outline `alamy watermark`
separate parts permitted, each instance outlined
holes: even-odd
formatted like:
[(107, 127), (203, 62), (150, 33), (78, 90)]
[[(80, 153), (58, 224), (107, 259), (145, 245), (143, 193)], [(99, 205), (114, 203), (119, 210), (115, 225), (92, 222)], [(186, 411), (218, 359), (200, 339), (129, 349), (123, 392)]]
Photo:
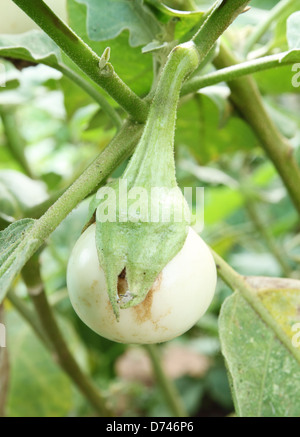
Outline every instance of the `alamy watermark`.
[[(152, 223), (165, 222), (163, 223), (173, 222), (178, 223), (191, 220), (192, 225), (196, 227), (199, 232), (204, 229), (204, 187), (185, 187), (183, 191), (184, 197), (189, 208), (187, 208), (185, 203), (181, 201), (181, 196), (178, 187), (171, 188), (165, 187), (153, 187), (149, 190), (143, 187), (135, 186), (128, 190), (127, 179), (120, 179), (118, 190), (110, 186), (106, 186), (99, 189), (96, 196), (97, 200), (100, 201), (97, 211), (97, 220), (101, 222), (147, 222)], [(189, 212), (192, 211), (191, 217)]]
[(6, 329), (4, 324), (0, 323), (0, 348), (2, 348), (6, 347)]
[(295, 332), (295, 334), (292, 338), (292, 343), (293, 347), (298, 348), (300, 348), (300, 323), (297, 323), (292, 326), (292, 332)]
[(296, 72), (296, 73), (292, 78), (292, 86), (296, 88), (299, 88), (300, 86), (300, 63), (297, 63), (292, 66), (292, 72)]

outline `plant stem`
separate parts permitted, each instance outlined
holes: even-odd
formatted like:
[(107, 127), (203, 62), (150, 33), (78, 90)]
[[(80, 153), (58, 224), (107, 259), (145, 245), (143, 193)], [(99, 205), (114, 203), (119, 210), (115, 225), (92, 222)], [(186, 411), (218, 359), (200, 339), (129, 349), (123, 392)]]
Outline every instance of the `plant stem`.
[(67, 77), (75, 83), (81, 88), (97, 102), (105, 113), (109, 116), (116, 126), (119, 131), (123, 123), (122, 119), (114, 108), (110, 105), (105, 97), (90, 83), (81, 76), (69, 68), (62, 65), (60, 65), (55, 68), (60, 71)]
[(284, 10), (293, 4), (295, 0), (283, 0), (278, 3), (274, 7), (267, 15), (266, 19), (262, 21), (259, 25), (255, 27), (255, 29), (250, 36), (244, 48), (244, 52), (245, 56), (251, 51), (254, 46), (260, 39), (269, 28), (282, 14)]
[[(183, 96), (195, 92), (200, 89), (209, 86), (222, 82), (227, 82), (240, 77), (261, 71), (296, 63), (295, 59), (285, 61), (284, 59), (281, 61), (285, 53), (277, 54), (268, 56), (234, 65), (216, 71), (203, 76), (196, 76), (194, 77), (183, 85), (181, 95)], [(300, 61), (300, 55), (299, 57), (299, 63)]]
[[(300, 170), (293, 153), (293, 149), (288, 140), (280, 133), (267, 112), (265, 108), (257, 86), (254, 80), (250, 77), (244, 77), (229, 81), (228, 84), (231, 90), (231, 100), (239, 111), (255, 132), (269, 158), (272, 161), (289, 193), (295, 207), (300, 215)], [(233, 55), (228, 49), (221, 45), (219, 54), (214, 61), (215, 66), (220, 69), (235, 65), (237, 62)]]
[(11, 109), (4, 108), (0, 111), (0, 115), (3, 123), (4, 130), (6, 137), (7, 141), (7, 145), (11, 153), (26, 174), (31, 178), (35, 178), (28, 163), (24, 153), (24, 145), (19, 133), (18, 127), (15, 115)]
[(218, 0), (208, 12), (207, 17), (196, 34), (194, 35), (193, 40), (197, 47), (200, 57), (200, 61), (203, 61), (217, 40), (229, 26), (239, 14), (243, 12), (250, 0), (237, 0), (233, 1), (223, 0)]
[(99, 64), (100, 58), (72, 29), (56, 16), (54, 12), (41, 0), (13, 0), (27, 15), (41, 27), (45, 32), (67, 55), (81, 70), (112, 97), (136, 120), (142, 122), (145, 120), (148, 110), (148, 105), (136, 95), (120, 78), (114, 71), (110, 63), (107, 64), (107, 68), (100, 69)]
[(168, 378), (163, 369), (161, 364), (161, 360), (160, 356), (159, 351), (156, 345), (150, 345), (144, 345), (144, 346), (150, 358), (155, 376), (161, 390), (170, 409), (175, 417), (189, 417), (182, 403), (181, 399), (177, 390), (175, 386), (172, 381)]
[(254, 288), (247, 282), (247, 278), (240, 275), (233, 269), (216, 253), (212, 251), (213, 256), (216, 264), (218, 273), (223, 280), (232, 290), (240, 293), (243, 297), (256, 312), (267, 326), (271, 328), (276, 336), (289, 351), (300, 364), (300, 352), (297, 348), (293, 347), (291, 339), (288, 336), (281, 328), (276, 321), (263, 304), (259, 298)]
[(34, 312), (11, 290), (7, 293), (7, 298), (27, 323), (30, 325), (34, 332), (48, 350), (51, 351), (52, 347), (50, 342), (39, 320)]
[(98, 389), (93, 383), (88, 376), (84, 374), (71, 353), (64, 339), (46, 295), (40, 275), (40, 270), (38, 256), (36, 255), (26, 264), (22, 271), (23, 278), (28, 289), (28, 293), (32, 300), (38, 316), (40, 324), (46, 333), (54, 352), (61, 367), (68, 375), (80, 391), (95, 409), (100, 416), (107, 417), (113, 415), (106, 405), (106, 401)]
[(291, 277), (292, 270), (289, 265), (286, 261), (284, 251), (280, 250), (275, 241), (269, 229), (263, 221), (260, 215), (257, 207), (256, 202), (248, 197), (245, 204), (246, 209), (251, 220), (259, 234), (261, 235), (267, 246), (270, 251), (281, 267), (282, 271), (286, 277)]

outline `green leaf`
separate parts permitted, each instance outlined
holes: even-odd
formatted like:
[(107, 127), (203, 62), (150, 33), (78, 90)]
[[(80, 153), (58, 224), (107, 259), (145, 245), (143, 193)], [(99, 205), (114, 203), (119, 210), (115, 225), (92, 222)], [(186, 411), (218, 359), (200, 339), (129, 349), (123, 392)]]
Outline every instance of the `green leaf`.
[(173, 19), (172, 25), (175, 26), (175, 30), (174, 39), (179, 39), (183, 36), (187, 34), (190, 30), (200, 23), (201, 19), (204, 14), (203, 9), (207, 9), (201, 5), (202, 10), (192, 11), (185, 11), (174, 9), (166, 5), (159, 0), (146, 0), (153, 8), (156, 8), (156, 15), (160, 21), (165, 23), (172, 19)]
[[(253, 76), (257, 82), (262, 94), (270, 94), (277, 95), (285, 93), (300, 93), (300, 87), (297, 88), (293, 86), (293, 78), (296, 72), (292, 70), (291, 64), (286, 66), (281, 66), (280, 68), (276, 68), (263, 71), (254, 74)], [(285, 59), (293, 60), (294, 59), (299, 62), (299, 51), (292, 50), (287, 54)]]
[(281, 13), (275, 24), (274, 37), (270, 44), (270, 50), (274, 52), (279, 52), (279, 49), (283, 50), (287, 50), (288, 46), (287, 30), (288, 22), (289, 17), (295, 12), (299, 10), (300, 6), (300, 0), (292, 0), (294, 1), (289, 3)]
[(11, 375), (9, 393), (7, 404), (7, 411), (10, 417), (60, 417), (68, 415), (72, 409), (74, 396), (70, 380), (65, 374), (55, 363), (50, 354), (43, 346), (31, 330), (30, 326), (23, 321), (14, 311), (9, 311), (6, 318), (11, 367)]
[(57, 46), (44, 32), (37, 30), (33, 30), (22, 34), (6, 35), (0, 35), (0, 56), (20, 59), (32, 62), (41, 63), (54, 67), (61, 63), (61, 54), (60, 50)]
[(269, 289), (263, 290), (259, 292), (259, 296), (261, 300), (264, 304), (268, 310), (278, 322), (278, 323), (286, 334), (292, 339), (295, 334), (292, 328), (295, 324), (300, 322), (299, 306), (300, 304), (300, 289), (285, 289), (278, 290), (280, 289)]
[[(225, 99), (220, 96), (217, 100), (212, 94), (206, 95), (201, 93), (191, 100), (180, 107), (178, 111), (177, 126), (175, 134), (175, 144), (187, 147), (192, 155), (197, 159), (198, 163), (204, 164), (212, 160), (216, 160), (224, 153), (229, 154), (238, 150), (250, 150), (258, 146), (258, 142), (250, 128), (242, 119), (235, 116), (228, 117), (230, 108)], [(222, 105), (221, 100), (224, 100)]]
[[(151, 86), (153, 73), (152, 58), (150, 54), (141, 55), (141, 49), (129, 46), (128, 41), (128, 36), (124, 31), (116, 38), (107, 42), (94, 41), (90, 39), (87, 33), (86, 23), (87, 19), (87, 9), (85, 4), (81, 4), (75, 1), (68, 2), (68, 9), (69, 23), (72, 28), (100, 57), (108, 45), (111, 49), (110, 61), (114, 67), (115, 70), (122, 79), (126, 83), (139, 95), (144, 95), (148, 93)], [(67, 64), (65, 57), (63, 58)]]
[(110, 1), (106, 0), (75, 0), (86, 5), (88, 10), (87, 17), (87, 23), (88, 35), (91, 40), (98, 41), (105, 41), (116, 37), (125, 30), (129, 30), (129, 44), (133, 47), (144, 45), (152, 41), (161, 30), (160, 26), (147, 7), (145, 7), (142, 0), (114, 0)]
[[(257, 314), (237, 291), (235, 294), (226, 299), (221, 311), (219, 323), (222, 351), (226, 360), (232, 386), (234, 400), (237, 414), (242, 417), (299, 417), (300, 405), (299, 393), (300, 389), (300, 367), (298, 362), (286, 347), (280, 342), (271, 328), (265, 324)], [(268, 309), (275, 317), (281, 320), (280, 326), (290, 325), (294, 321), (299, 320), (299, 313), (297, 316), (297, 308), (300, 304), (300, 292), (295, 290), (292, 302), (289, 297), (290, 291), (284, 291), (276, 290), (276, 298), (268, 299)]]
[(283, 53), (281, 59), (280, 57), (280, 62), (296, 62), (294, 63), (300, 62), (300, 49), (292, 49), (288, 51)]
[(6, 90), (5, 91), (17, 88), (19, 86), (21, 73), (9, 62), (2, 59), (0, 65), (1, 66), (0, 73), (0, 91)]
[(300, 49), (300, 11), (298, 11), (289, 16), (288, 20), (287, 21), (287, 38), (290, 50), (291, 49)]
[[(1, 303), (12, 282), (17, 273), (18, 273), (27, 261), (26, 255), (30, 252), (31, 246), (35, 243), (35, 239), (24, 238), (25, 234), (29, 232), (35, 221), (32, 219), (23, 219), (13, 223), (4, 230), (0, 232), (0, 301)], [(23, 242), (22, 246), (19, 245)]]

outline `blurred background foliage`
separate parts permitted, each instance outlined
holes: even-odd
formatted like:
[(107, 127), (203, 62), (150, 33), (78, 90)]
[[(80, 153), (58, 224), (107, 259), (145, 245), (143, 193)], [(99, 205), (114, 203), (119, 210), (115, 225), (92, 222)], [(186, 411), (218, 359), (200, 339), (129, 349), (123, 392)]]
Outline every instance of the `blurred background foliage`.
[[(296, 265), (300, 258), (300, 236), (297, 215), (273, 166), (265, 156), (254, 133), (229, 101), (230, 89), (224, 82), (183, 98), (179, 106), (176, 136), (176, 157), (178, 182), (182, 188), (203, 186), (205, 190), (205, 224), (201, 236), (242, 275), (297, 276)], [(56, 198), (106, 146), (115, 133), (115, 128), (107, 116), (92, 99), (60, 72), (45, 65), (23, 65), (21, 61), (5, 59), (7, 86), (0, 89), (0, 225), (3, 229), (7, 224), (37, 211), (40, 204)], [(89, 199), (85, 199), (61, 224), (51, 236), (41, 254), (42, 277), (51, 303), (56, 312), (68, 343), (80, 364), (104, 391), (117, 415), (132, 416), (166, 416), (171, 414), (155, 381), (148, 356), (143, 347), (117, 344), (97, 336), (78, 319), (69, 302), (66, 286), (66, 268), (70, 252), (86, 221)], [(73, 416), (92, 415), (93, 411), (35, 336), (31, 329), (7, 301), (5, 305), (10, 369), (10, 379), (6, 410), (7, 416)], [(215, 298), (207, 314), (186, 334), (175, 340), (159, 346), (165, 371), (177, 386), (189, 414), (201, 416), (224, 416), (233, 412), (233, 405), (218, 337), (218, 314), (223, 301), (231, 292), (220, 280)], [(178, 39), (194, 25), (193, 19), (173, 20), (162, 12), (139, 5), (149, 24), (146, 30), (142, 22), (121, 23), (121, 14), (109, 14), (109, 8), (102, 7), (102, 21), (106, 27), (97, 29), (93, 21), (93, 2), (88, 0), (68, 0), (68, 19), (72, 28), (100, 55), (107, 46), (111, 46), (111, 61), (120, 77), (142, 97), (150, 91), (153, 77), (152, 46), (155, 34), (161, 33), (168, 42), (175, 28)], [(300, 160), (300, 110), (299, 89), (291, 86), (292, 71), (289, 66), (254, 74), (269, 113), (281, 132), (290, 139)], [(224, 41), (242, 58), (244, 44), (250, 34), (277, 2), (273, 0), (254, 0), (248, 13), (240, 16), (224, 36)], [(293, 7), (277, 20), (254, 47), (252, 57), (286, 51), (285, 23), (287, 16), (300, 8), (296, 0)], [(213, 1), (198, 1), (168, 0), (166, 4), (175, 9), (185, 9), (192, 2), (201, 10), (206, 10)], [(17, 295), (28, 301), (26, 288), (20, 277), (14, 285)], [(215, 69), (209, 61), (202, 71), (207, 73)], [(119, 177), (124, 167), (124, 162), (111, 177)], [(4, 43), (0, 34), (0, 50)], [(158, 44), (155, 39), (154, 54)]]

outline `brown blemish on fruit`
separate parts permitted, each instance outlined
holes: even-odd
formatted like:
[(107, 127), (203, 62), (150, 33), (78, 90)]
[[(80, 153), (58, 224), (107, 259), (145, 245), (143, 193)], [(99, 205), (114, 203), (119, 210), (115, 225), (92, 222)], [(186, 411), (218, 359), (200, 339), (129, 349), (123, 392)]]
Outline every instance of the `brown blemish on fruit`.
[(91, 304), (87, 298), (81, 296), (80, 298), (79, 296), (79, 300), (86, 306), (91, 307)]
[(162, 278), (162, 273), (160, 273), (156, 279), (152, 287), (147, 294), (143, 302), (142, 302), (136, 306), (132, 307), (133, 312), (134, 310), (136, 320), (138, 323), (142, 323), (148, 320), (150, 320), (153, 324), (155, 329), (156, 328), (157, 330), (157, 323), (152, 317), (151, 308), (152, 310), (153, 297), (154, 293), (159, 290), (161, 284)]
[(91, 285), (91, 290), (94, 292), (96, 292), (98, 287), (98, 281), (96, 280), (94, 280)]

